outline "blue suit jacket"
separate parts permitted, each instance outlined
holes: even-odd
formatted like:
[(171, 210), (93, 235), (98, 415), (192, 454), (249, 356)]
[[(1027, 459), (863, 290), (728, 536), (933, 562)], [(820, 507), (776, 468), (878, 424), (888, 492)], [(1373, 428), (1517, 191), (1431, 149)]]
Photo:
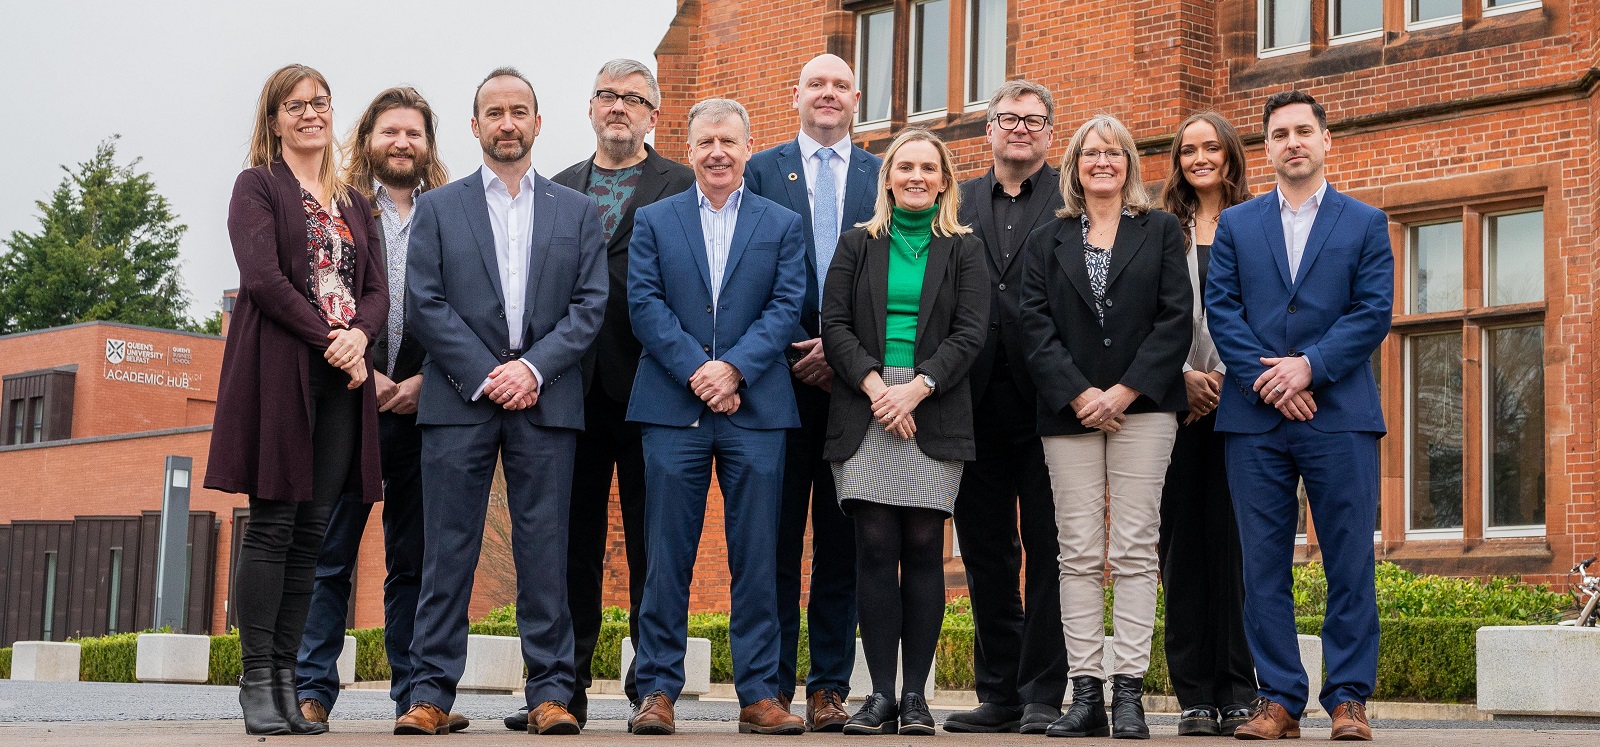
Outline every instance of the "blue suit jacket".
[(708, 262), (694, 188), (637, 210), (629, 251), (628, 302), (631, 323), (643, 349), (628, 408), (628, 421), (679, 427), (689, 426), (709, 410), (686, 382), (706, 361), (723, 360), (735, 366), (744, 378), (740, 388), (741, 406), (729, 419), (740, 427), (755, 429), (793, 428), (800, 424), (785, 355), (805, 289), (804, 245), (800, 216), (746, 190), (741, 199), (717, 305), (713, 309)]
[[(745, 172), (745, 188), (799, 214), (804, 238), (806, 270), (805, 293), (800, 313), (800, 328), (794, 332), (791, 342), (820, 337), (820, 297), (813, 220), (798, 139), (758, 152), (746, 163)], [(881, 159), (859, 147), (853, 147), (845, 185), (844, 213), (839, 236), (873, 217)]]
[[(418, 410), (418, 424), (471, 425), (485, 422), (501, 407), (486, 396), (469, 400), (491, 370), (500, 364), (499, 352), (510, 345), (490, 216), (479, 170), (473, 170), (467, 177), (419, 196), (415, 209), (408, 253), (406, 304), (408, 328), (427, 350)], [(608, 288), (602, 230), (592, 202), (586, 196), (534, 174), (534, 210), (522, 339), (525, 350), (521, 358), (533, 364), (543, 378), (539, 401), (521, 412), (535, 425), (576, 429), (584, 428), (582, 358), (596, 336), (603, 319)]]
[(1295, 280), (1291, 282), (1277, 190), (1223, 211), (1212, 249), (1205, 296), (1210, 332), (1227, 372), (1218, 411), (1217, 431), (1264, 434), (1285, 418), (1251, 389), (1254, 382), (1266, 369), (1259, 358), (1303, 354), (1312, 367), (1312, 392), (1318, 409), (1309, 425), (1325, 432), (1386, 432), (1370, 358), (1391, 327), (1394, 264), (1385, 213), (1335, 191), (1330, 184), (1311, 230)]

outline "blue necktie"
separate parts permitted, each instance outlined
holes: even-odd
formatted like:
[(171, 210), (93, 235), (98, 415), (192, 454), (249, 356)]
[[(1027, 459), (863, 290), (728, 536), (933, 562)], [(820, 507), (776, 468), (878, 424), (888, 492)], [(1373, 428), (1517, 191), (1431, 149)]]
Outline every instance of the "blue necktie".
[(818, 303), (820, 308), (823, 285), (836, 248), (839, 230), (836, 178), (831, 163), (831, 157), (837, 154), (830, 148), (823, 148), (816, 151), (820, 163), (816, 178), (812, 208), (813, 216), (813, 230), (817, 268)]

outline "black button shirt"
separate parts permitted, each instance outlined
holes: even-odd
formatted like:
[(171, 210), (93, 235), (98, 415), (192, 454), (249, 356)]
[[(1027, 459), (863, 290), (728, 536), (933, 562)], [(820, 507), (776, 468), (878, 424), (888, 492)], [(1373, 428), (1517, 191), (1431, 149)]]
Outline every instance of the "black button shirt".
[(994, 229), (999, 241), (999, 249), (1002, 256), (1009, 261), (1020, 248), (1032, 226), (1019, 224), (1027, 214), (1025, 210), (1031, 200), (1036, 174), (1021, 183), (1018, 195), (1012, 196), (1006, 193), (1001, 183), (995, 181), (992, 196), (992, 202), (995, 224)]

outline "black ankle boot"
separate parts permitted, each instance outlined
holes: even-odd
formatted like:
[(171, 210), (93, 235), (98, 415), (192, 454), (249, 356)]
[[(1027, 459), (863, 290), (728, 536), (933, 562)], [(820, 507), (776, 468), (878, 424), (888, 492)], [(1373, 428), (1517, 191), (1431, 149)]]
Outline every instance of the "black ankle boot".
[(1112, 679), (1112, 734), (1113, 738), (1132, 739), (1148, 739), (1150, 735), (1142, 703), (1143, 676), (1114, 675)]
[(1106, 714), (1102, 679), (1090, 676), (1072, 677), (1073, 688), (1072, 701), (1066, 712), (1046, 729), (1046, 735), (1053, 737), (1103, 737), (1109, 735), (1109, 726)]
[(280, 668), (273, 671), (273, 702), (287, 725), (291, 734), (306, 735), (314, 735), (326, 733), (328, 729), (327, 725), (306, 720), (299, 709), (296, 687), (295, 671), (291, 668)]
[(272, 670), (268, 667), (245, 670), (239, 680), (240, 685), (239, 700), (243, 712), (246, 732), (253, 735), (287, 735), (292, 733), (290, 727), (277, 706), (275, 696)]

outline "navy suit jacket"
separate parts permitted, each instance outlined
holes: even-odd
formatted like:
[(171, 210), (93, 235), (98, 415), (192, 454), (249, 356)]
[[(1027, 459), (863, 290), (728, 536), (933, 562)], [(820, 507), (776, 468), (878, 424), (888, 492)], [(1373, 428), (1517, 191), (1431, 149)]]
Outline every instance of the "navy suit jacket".
[(1285, 418), (1275, 408), (1262, 401), (1251, 385), (1266, 369), (1259, 358), (1303, 354), (1312, 368), (1311, 390), (1318, 409), (1309, 425), (1325, 432), (1386, 432), (1370, 357), (1389, 332), (1392, 314), (1394, 261), (1384, 212), (1339, 193), (1329, 184), (1311, 229), (1295, 280), (1290, 280), (1287, 247), (1281, 222), (1277, 190), (1223, 211), (1212, 248), (1205, 297), (1211, 335), (1227, 370), (1218, 411), (1217, 431), (1264, 434)]
[[(800, 329), (794, 331), (791, 342), (820, 337), (820, 297), (813, 222), (799, 141), (795, 139), (757, 153), (747, 162), (744, 173), (746, 190), (771, 200), (799, 215), (803, 232), (806, 271), (804, 299), (800, 311)], [(841, 237), (858, 223), (869, 221), (874, 214), (880, 158), (858, 147), (852, 147), (845, 186), (844, 215), (839, 233)]]
[(805, 289), (804, 239), (799, 215), (747, 190), (742, 196), (718, 300), (713, 308), (708, 261), (695, 188), (638, 209), (629, 250), (628, 301), (630, 320), (643, 348), (627, 413), (629, 421), (677, 427), (688, 427), (710, 410), (688, 386), (688, 379), (706, 362), (719, 359), (736, 367), (742, 376), (739, 409), (728, 417), (737, 426), (753, 429), (797, 428), (800, 423), (785, 355)]
[[(464, 178), (421, 195), (416, 202), (408, 254), (406, 303), (409, 328), (427, 352), (418, 410), (419, 425), (469, 425), (487, 422), (501, 407), (486, 396), (469, 400), (490, 372), (501, 363), (500, 351), (509, 348), (502, 289), (489, 211), (479, 169)], [(602, 231), (593, 202), (586, 196), (534, 174), (534, 209), (522, 338), (525, 351), (520, 357), (535, 366), (544, 380), (536, 405), (520, 411), (534, 425), (582, 430), (584, 426), (582, 358), (592, 344), (602, 323), (608, 289)]]

